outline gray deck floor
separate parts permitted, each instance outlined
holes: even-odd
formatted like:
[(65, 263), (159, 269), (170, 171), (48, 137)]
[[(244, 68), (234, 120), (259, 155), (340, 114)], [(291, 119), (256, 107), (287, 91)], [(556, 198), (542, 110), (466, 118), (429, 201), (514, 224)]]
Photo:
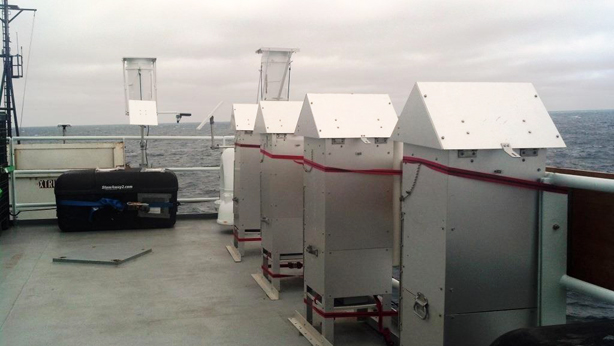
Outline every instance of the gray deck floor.
[[(243, 263), (234, 263), (224, 246), (231, 242), (231, 231), (216, 224), (214, 220), (179, 220), (174, 229), (63, 233), (54, 225), (22, 225), (3, 232), (0, 237), (0, 345), (225, 345), (310, 345), (287, 320), (295, 310), (303, 311), (302, 282), (295, 280), (283, 283), (280, 301), (270, 301), (249, 274), (257, 272), (260, 262), (258, 245), (251, 243)], [(52, 258), (91, 246), (108, 246), (113, 244), (149, 247), (153, 252), (119, 266), (113, 266), (52, 262)], [(335, 345), (384, 345), (382, 338), (368, 326), (351, 321), (337, 321)]]

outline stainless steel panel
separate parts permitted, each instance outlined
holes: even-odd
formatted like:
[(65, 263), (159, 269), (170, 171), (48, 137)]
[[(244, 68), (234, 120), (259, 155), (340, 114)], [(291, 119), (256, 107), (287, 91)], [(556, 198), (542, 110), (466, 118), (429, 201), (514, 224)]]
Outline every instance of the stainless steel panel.
[[(406, 197), (402, 204), (403, 219), (402, 240), (402, 260), (401, 281), (403, 289), (401, 294), (403, 308), (402, 312), (401, 341), (403, 346), (443, 345), (443, 317), (445, 307), (446, 235), (445, 231), (448, 204), (447, 187), (448, 176), (415, 164), (403, 164), (402, 195)], [(447, 156), (436, 150), (405, 145), (404, 152), (406, 156), (418, 156), (447, 165)], [(419, 319), (413, 312), (414, 294), (423, 293), (429, 301), (429, 310), (431, 317), (426, 320)], [(411, 191), (409, 197), (406, 191)]]
[[(449, 180), (448, 201), (448, 216), (446, 256), (446, 286), (447, 290), (446, 313), (460, 313), (529, 308), (535, 307), (537, 302), (537, 235), (538, 191), (450, 176)], [(501, 150), (485, 150), (477, 152), (481, 159), (475, 158), (473, 165), (477, 171), (493, 171), (500, 168), (504, 172), (512, 172), (519, 164), (524, 166), (523, 175), (536, 175), (537, 171), (526, 173), (527, 164), (519, 159), (512, 158)], [(463, 161), (451, 152), (451, 164)], [(483, 156), (490, 156), (486, 161)]]
[[(260, 229), (260, 153), (258, 148), (240, 147), (236, 145), (235, 150), (234, 179), (234, 198), (237, 198), (234, 204), (234, 224), (239, 228), (243, 230), (250, 229)], [(244, 131), (237, 131), (236, 138), (237, 142), (247, 144), (260, 144), (260, 135)]]
[(446, 315), (445, 320), (445, 346), (488, 346), (498, 337), (507, 332), (520, 328), (535, 326), (537, 321), (537, 311), (534, 309), (523, 309), (519, 310), (512, 310), (465, 314)]
[[(271, 158), (261, 154), (261, 219), (266, 220), (261, 223), (262, 246), (273, 254), (302, 253), (303, 239), (303, 166), (291, 160)], [(302, 137), (288, 135), (264, 134), (263, 148), (268, 152), (274, 155), (286, 155), (303, 156)]]
[[(305, 246), (311, 246), (319, 251), (319, 256), (305, 253), (305, 284), (327, 297), (347, 297), (391, 293), (392, 256), (392, 176), (369, 175), (354, 173), (341, 173), (325, 172), (305, 165), (304, 182), (304, 218)], [(347, 139), (343, 145), (332, 145), (330, 139), (318, 139), (306, 138), (304, 157), (325, 166), (348, 169), (372, 169), (377, 168), (392, 169), (392, 143), (365, 144), (359, 139)]]
[(328, 297), (348, 297), (367, 296), (379, 294), (387, 294), (391, 293), (392, 264), (392, 248), (380, 248), (378, 249), (344, 250), (342, 251), (327, 251), (324, 256), (325, 262), (325, 290), (323, 294)]
[(349, 173), (326, 173), (326, 195), (325, 210), (326, 223), (325, 227), (326, 237), (326, 250), (331, 251), (357, 249), (384, 248), (392, 248), (392, 190), (393, 180), (392, 176), (384, 176)]

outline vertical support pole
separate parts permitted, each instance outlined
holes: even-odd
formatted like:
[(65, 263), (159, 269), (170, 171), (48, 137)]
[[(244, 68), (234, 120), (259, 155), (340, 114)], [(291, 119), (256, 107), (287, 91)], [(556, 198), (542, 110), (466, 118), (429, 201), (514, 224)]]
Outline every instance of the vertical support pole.
[[(15, 171), (13, 168), (13, 171), (9, 174), (11, 174), (10, 179), (11, 177), (10, 197), (12, 204), (12, 210), (14, 215), (13, 220), (16, 220), (18, 212), (17, 207), (17, 201), (15, 193), (15, 185), (16, 181), (15, 176)], [(11, 136), (9, 141), (10, 149), (10, 166), (13, 166), (15, 169), (15, 161), (14, 157), (15, 153), (14, 145), (14, 141), (12, 137)]]
[[(272, 261), (271, 266), (271, 272), (275, 274), (280, 274), (280, 257), (279, 253), (271, 253), (271, 257)], [(271, 277), (270, 280), (274, 288), (279, 292), (281, 291), (280, 287), (280, 278), (277, 278)]]
[(141, 125), (140, 126), (140, 131), (141, 139), (140, 143), (141, 157), (141, 162), (140, 167), (147, 167), (146, 148), (146, 142), (144, 137), (145, 133), (145, 126)]
[(566, 324), (566, 289), (560, 284), (561, 276), (566, 275), (567, 265), (567, 229), (568, 195), (549, 192), (540, 192), (539, 236), (538, 287), (538, 310), (539, 326)]
[[(335, 318), (323, 318), (322, 327), (322, 335), (330, 342), (334, 345), (334, 326)], [(325, 312), (334, 312), (334, 298), (330, 297), (326, 298), (327, 297), (322, 297), (323, 308)]]

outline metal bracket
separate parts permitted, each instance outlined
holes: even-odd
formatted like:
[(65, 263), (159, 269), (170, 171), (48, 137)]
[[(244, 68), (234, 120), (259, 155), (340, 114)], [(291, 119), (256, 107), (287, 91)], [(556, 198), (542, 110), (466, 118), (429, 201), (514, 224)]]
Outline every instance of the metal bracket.
[(539, 149), (521, 149), (520, 151), (520, 155), (523, 157), (534, 157), (538, 156)]
[(388, 139), (386, 138), (375, 138), (375, 144), (386, 144)]
[(315, 256), (316, 257), (318, 257), (319, 253), (319, 249), (318, 251), (313, 245), (308, 245), (305, 250), (306, 252)]
[(336, 145), (341, 145), (345, 144), (345, 139), (343, 138), (335, 138), (331, 139), (331, 144)]
[(514, 151), (509, 143), (501, 143), (501, 145), (502, 149), (511, 157), (514, 158), (518, 158), (522, 157), (518, 153)]
[(475, 158), (477, 155), (477, 150), (458, 150), (458, 158)]
[(262, 217), (261, 219), (261, 223), (265, 223), (268, 224), (270, 223), (270, 219), (266, 217)]
[(422, 293), (418, 292), (415, 297), (415, 300), (413, 308), (414, 314), (416, 314), (420, 319), (425, 320), (427, 319), (429, 314), (428, 311), (428, 300)]
[(366, 135), (361, 135), (361, 139), (363, 143), (368, 144), (372, 143), (364, 136)]

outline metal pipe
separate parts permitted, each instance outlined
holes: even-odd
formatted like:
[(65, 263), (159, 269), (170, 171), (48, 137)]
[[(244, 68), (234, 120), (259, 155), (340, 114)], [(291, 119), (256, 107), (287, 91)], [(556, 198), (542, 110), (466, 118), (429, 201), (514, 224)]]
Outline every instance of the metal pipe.
[(400, 284), (399, 280), (398, 280), (394, 278), (392, 278), (392, 287), (397, 289), (398, 291), (400, 288)]
[(215, 201), (219, 199), (219, 197), (206, 197), (202, 198), (182, 198), (178, 199), (178, 202), (183, 203), (195, 203), (208, 202)]
[[(19, 141), (34, 141), (57, 140), (125, 140), (142, 140), (141, 136), (65, 136), (67, 137), (59, 136), (23, 136), (19, 137)], [(211, 138), (207, 136), (145, 136), (144, 139), (149, 140), (211, 140)], [(235, 136), (214, 136), (214, 139), (233, 139)]]
[(177, 172), (184, 172), (203, 171), (219, 171), (220, 167), (219, 166), (209, 167), (203, 166), (205, 167), (169, 167), (164, 169), (166, 169)]
[(583, 189), (614, 193), (614, 179), (609, 179), (581, 176), (558, 173), (546, 173), (546, 177), (542, 178), (542, 182), (558, 186), (562, 186), (572, 188)]
[[(141, 158), (141, 162), (140, 166), (142, 167), (146, 167), (148, 166), (147, 159), (147, 147), (145, 139), (145, 126), (141, 125), (140, 128), (140, 138), (141, 138), (140, 142)], [(140, 68), (139, 70), (139, 77), (140, 75)]]
[(614, 305), (614, 291), (571, 277), (567, 275), (563, 275), (561, 278), (560, 283), (563, 286), (571, 290), (609, 303)]
[[(16, 170), (13, 172), (17, 175), (22, 175), (43, 174), (55, 174), (62, 173), (74, 170), (84, 170), (84, 168), (75, 168), (73, 169), (59, 169), (37, 170)], [(202, 166), (204, 167), (170, 167), (164, 168), (176, 172), (188, 172), (209, 171), (219, 171), (220, 167), (217, 166), (211, 167)]]
[[(39, 202), (37, 203), (18, 203), (16, 207), (22, 209), (29, 208), (52, 207), (56, 207), (56, 202)], [(219, 199), (219, 197), (200, 197), (195, 198), (182, 198), (178, 199), (178, 202), (183, 203), (193, 203), (210, 202), (215, 201)]]

